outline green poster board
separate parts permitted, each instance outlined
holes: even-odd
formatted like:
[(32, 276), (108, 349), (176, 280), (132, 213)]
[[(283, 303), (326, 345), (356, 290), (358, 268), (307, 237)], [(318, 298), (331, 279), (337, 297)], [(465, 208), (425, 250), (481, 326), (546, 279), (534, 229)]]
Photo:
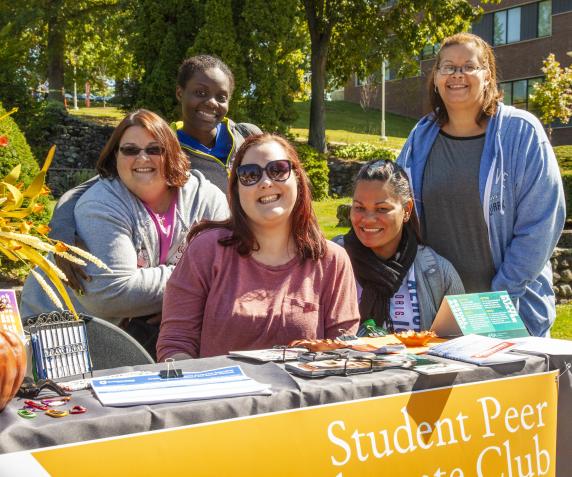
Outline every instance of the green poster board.
[(431, 329), (439, 336), (457, 336), (471, 334), (475, 334), (504, 339), (529, 336), (526, 328), (506, 291), (445, 296), (437, 314)]

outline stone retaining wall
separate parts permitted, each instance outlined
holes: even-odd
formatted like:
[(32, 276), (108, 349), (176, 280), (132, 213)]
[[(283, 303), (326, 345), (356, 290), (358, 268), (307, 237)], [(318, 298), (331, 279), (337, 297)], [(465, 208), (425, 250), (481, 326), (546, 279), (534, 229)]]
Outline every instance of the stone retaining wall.
[(48, 173), (47, 182), (51, 189), (54, 196), (58, 197), (65, 191), (95, 175), (95, 165), (103, 148), (114, 130), (114, 127), (89, 123), (69, 115), (62, 115), (60, 121), (47, 130), (43, 131), (47, 143), (57, 145), (53, 163)]
[(565, 248), (557, 247), (554, 252), (551, 259), (553, 274), (553, 287), (558, 303), (567, 303), (572, 301), (572, 248)]
[(352, 192), (352, 187), (354, 178), (359, 170), (367, 161), (359, 161), (342, 159), (331, 156), (327, 160), (329, 168), (329, 180), (330, 194), (342, 197), (345, 196), (351, 196)]
[(49, 139), (49, 142), (56, 145), (56, 152), (54, 158), (53, 167), (60, 168), (94, 169), (95, 165), (100, 153), (114, 130), (114, 127), (88, 123), (70, 115), (62, 115), (61, 120), (45, 133)]

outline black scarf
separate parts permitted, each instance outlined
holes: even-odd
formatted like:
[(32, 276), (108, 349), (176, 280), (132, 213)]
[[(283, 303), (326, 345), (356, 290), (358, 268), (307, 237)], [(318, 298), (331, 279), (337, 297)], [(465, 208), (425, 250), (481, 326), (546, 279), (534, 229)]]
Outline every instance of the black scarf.
[(397, 252), (392, 258), (385, 260), (379, 257), (369, 248), (363, 245), (355, 234), (353, 227), (344, 237), (344, 245), (352, 264), (355, 277), (363, 289), (359, 308), (362, 322), (371, 318), (375, 321), (377, 326), (385, 327), (388, 331), (393, 332), (393, 323), (389, 310), (390, 298), (398, 291), (414, 260), (417, 253), (418, 242), (415, 234), (407, 224), (405, 224)]

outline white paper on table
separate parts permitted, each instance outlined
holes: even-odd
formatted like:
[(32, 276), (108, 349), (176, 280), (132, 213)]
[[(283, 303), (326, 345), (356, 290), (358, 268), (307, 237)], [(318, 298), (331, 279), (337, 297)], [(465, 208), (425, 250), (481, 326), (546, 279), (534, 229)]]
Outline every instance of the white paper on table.
[(565, 355), (572, 356), (572, 341), (557, 339), (537, 337), (525, 337), (521, 338), (514, 338), (510, 340), (518, 344), (513, 349), (517, 351), (523, 351), (534, 352), (551, 355)]
[(481, 366), (485, 366), (523, 361), (527, 358), (525, 356), (507, 352), (515, 348), (515, 344), (513, 340), (503, 340), (496, 338), (473, 334), (469, 334), (436, 345), (428, 350), (428, 354), (455, 360), (463, 361)]
[(183, 373), (183, 377), (166, 379), (160, 378), (158, 374), (137, 376), (125, 378), (96, 378), (91, 381), (91, 385), (97, 397), (103, 405), (112, 406), (123, 406), (196, 400), (226, 397), (252, 395), (271, 395), (270, 385), (257, 382), (245, 375), (239, 365), (200, 372)]

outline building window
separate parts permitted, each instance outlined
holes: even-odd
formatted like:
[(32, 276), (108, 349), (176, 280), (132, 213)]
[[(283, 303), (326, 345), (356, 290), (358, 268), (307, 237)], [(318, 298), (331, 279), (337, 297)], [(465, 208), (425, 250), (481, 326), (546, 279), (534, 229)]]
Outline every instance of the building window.
[(519, 7), (498, 11), (484, 15), (481, 20), (472, 26), (473, 33), (477, 34), (487, 41), (492, 42), (493, 46), (503, 45), (540, 37), (549, 36), (552, 34), (552, 0), (542, 0), (544, 1), (527, 4)]
[(543, 1), (538, 4), (538, 37), (550, 36), (552, 32), (552, 2), (549, 0)]
[(567, 12), (572, 11), (572, 0), (552, 0), (552, 9), (554, 14), (564, 13)]
[(521, 8), (515, 8), (507, 11), (508, 18), (507, 39), (507, 43), (517, 42), (521, 40)]
[(512, 82), (512, 105), (518, 108), (523, 109), (527, 109), (528, 95), (527, 80), (520, 80)]
[(426, 60), (434, 58), (437, 54), (439, 50), (440, 46), (440, 42), (435, 44), (427, 44), (423, 49), (421, 53), (421, 60)]
[(493, 41), (495, 46), (510, 43), (516, 42), (521, 40), (521, 8), (513, 8), (513, 9), (496, 12), (494, 14), (494, 28)]
[(542, 81), (543, 77), (535, 77), (537, 78), (532, 78), (500, 83), (499, 86), (503, 93), (503, 102), (508, 105), (512, 105), (518, 108), (524, 109), (535, 112), (530, 101), (530, 97), (534, 92), (534, 84)]
[(511, 105), (512, 105), (512, 84), (508, 82), (504, 82), (506, 83), (500, 83), (500, 89), (502, 90), (503, 94), (503, 100), (504, 104)]
[(493, 45), (501, 45), (506, 43), (507, 19), (507, 12), (505, 9), (504, 11), (496, 12), (494, 14), (494, 24)]

